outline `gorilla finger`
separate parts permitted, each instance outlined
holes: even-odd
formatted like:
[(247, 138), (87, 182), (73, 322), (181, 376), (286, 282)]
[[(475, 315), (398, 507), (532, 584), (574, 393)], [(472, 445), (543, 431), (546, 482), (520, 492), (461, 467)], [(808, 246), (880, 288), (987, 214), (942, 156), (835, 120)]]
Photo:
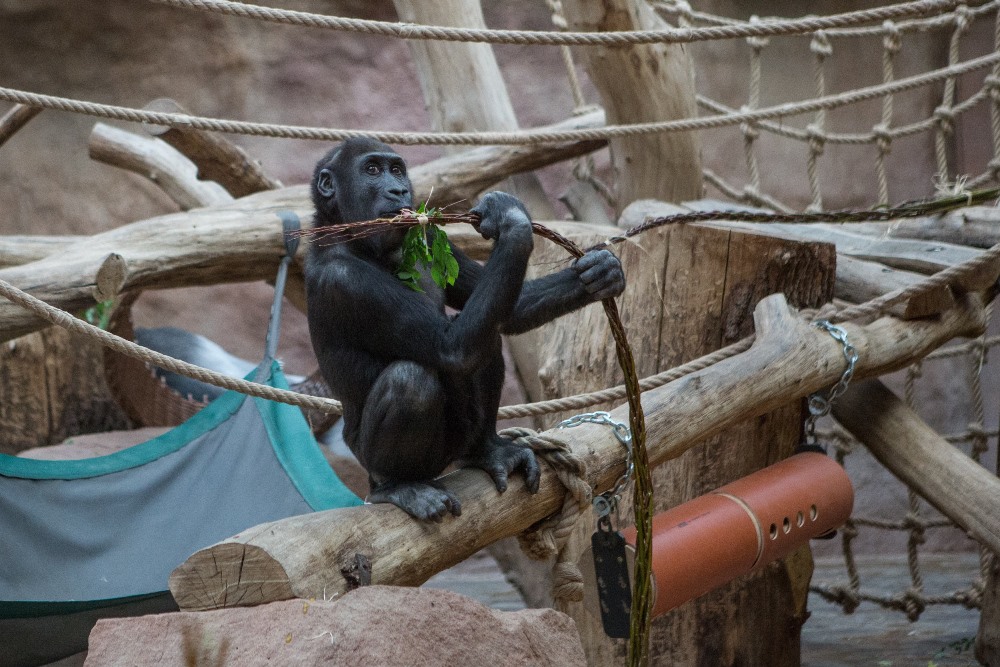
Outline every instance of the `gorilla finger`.
[(445, 505), (450, 513), (454, 516), (461, 516), (462, 510), (461, 504), (457, 497), (450, 492), (446, 492)]
[(609, 273), (607, 269), (604, 265), (598, 265), (585, 268), (579, 275), (580, 280), (590, 289), (591, 285), (598, 284)]
[(525, 450), (525, 455), (521, 467), (523, 470), (526, 485), (530, 493), (537, 493), (539, 489), (540, 479), (540, 469), (535, 456), (533, 452), (529, 450)]
[(625, 282), (620, 275), (614, 274), (610, 274), (601, 277), (593, 283), (587, 285), (587, 288), (593, 296), (602, 299), (619, 296), (624, 290)]
[(499, 493), (503, 493), (507, 490), (508, 484), (508, 472), (504, 466), (499, 465), (491, 468), (489, 472), (490, 476), (492, 477), (496, 488)]

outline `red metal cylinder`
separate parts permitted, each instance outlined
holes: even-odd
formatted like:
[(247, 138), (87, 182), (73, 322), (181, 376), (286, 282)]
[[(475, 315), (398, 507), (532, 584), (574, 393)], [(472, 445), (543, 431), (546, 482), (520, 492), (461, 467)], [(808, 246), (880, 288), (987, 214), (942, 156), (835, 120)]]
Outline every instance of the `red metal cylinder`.
[[(751, 572), (774, 560), (784, 557), (809, 540), (839, 527), (848, 519), (853, 507), (853, 488), (842, 467), (824, 454), (806, 451), (655, 516), (653, 522), (652, 567), (656, 594), (652, 615), (658, 616), (743, 574)], [(622, 530), (630, 549), (635, 543), (635, 528)], [(594, 566), (586, 553), (581, 560), (581, 569)]]

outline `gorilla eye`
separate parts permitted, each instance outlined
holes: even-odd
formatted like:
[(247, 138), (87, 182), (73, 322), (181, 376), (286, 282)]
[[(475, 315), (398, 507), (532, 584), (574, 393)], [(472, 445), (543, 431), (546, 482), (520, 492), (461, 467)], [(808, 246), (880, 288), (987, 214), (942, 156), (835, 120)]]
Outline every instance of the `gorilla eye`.
[(390, 173), (395, 176), (403, 176), (403, 170), (400, 165), (392, 165), (390, 168)]
[(378, 175), (380, 172), (379, 166), (374, 163), (368, 163), (365, 168), (366, 173), (373, 176)]

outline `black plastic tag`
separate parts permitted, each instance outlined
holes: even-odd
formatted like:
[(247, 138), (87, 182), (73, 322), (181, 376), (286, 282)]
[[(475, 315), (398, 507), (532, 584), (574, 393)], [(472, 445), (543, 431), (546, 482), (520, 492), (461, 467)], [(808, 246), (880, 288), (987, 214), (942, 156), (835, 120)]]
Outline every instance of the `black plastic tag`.
[(630, 629), (630, 614), (632, 601), (624, 538), (620, 532), (599, 529), (592, 535), (592, 547), (598, 594), (603, 628), (607, 636), (615, 638), (628, 638)]

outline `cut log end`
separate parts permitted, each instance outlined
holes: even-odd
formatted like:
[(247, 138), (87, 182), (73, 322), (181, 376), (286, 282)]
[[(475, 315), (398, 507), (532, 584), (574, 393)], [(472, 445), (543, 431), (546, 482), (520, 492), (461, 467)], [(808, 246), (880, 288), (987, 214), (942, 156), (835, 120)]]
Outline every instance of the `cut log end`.
[(260, 547), (228, 541), (199, 551), (173, 571), (169, 579), (169, 588), (180, 608), (187, 611), (201, 611), (238, 606), (250, 606), (272, 601), (290, 599), (295, 597), (287, 574), (281, 564)]

